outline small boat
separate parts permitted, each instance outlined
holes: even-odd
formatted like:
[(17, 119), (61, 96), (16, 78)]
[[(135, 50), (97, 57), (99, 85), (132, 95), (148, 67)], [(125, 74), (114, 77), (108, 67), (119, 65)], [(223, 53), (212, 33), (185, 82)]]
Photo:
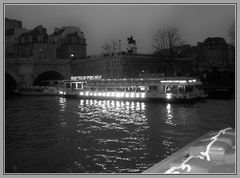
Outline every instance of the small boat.
[(23, 95), (43, 96), (58, 96), (59, 94), (60, 87), (64, 86), (63, 85), (63, 80), (46, 80), (41, 83), (45, 85), (37, 86), (26, 86), (20, 87), (14, 91), (16, 94)]
[(38, 86), (31, 86), (27, 87), (21, 87), (17, 89), (13, 92), (17, 93), (15, 94), (24, 95), (41, 96), (58, 96), (59, 94), (59, 88), (55, 87)]
[(64, 87), (58, 92), (62, 96), (71, 97), (86, 98), (101, 99), (134, 100), (138, 100), (142, 101), (147, 100), (164, 100), (169, 102), (174, 101), (188, 101), (207, 97), (206, 93), (198, 87), (202, 84), (200, 80), (195, 78), (189, 77), (164, 77), (160, 78), (137, 78), (115, 79), (100, 79), (72, 80), (68, 80), (64, 81)]
[(235, 135), (235, 131), (231, 127), (224, 129), (217, 132), (213, 131), (208, 133), (197, 139), (191, 143), (175, 153), (163, 160), (144, 171), (143, 174), (234, 174), (236, 170), (236, 164)]

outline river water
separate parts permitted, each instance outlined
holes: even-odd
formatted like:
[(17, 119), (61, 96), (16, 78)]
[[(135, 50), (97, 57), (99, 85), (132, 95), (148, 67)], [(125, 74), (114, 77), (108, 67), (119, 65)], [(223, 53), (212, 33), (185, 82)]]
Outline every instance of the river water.
[(200, 136), (211, 130), (219, 130), (230, 126), (235, 127), (235, 100), (205, 100), (190, 104), (180, 104), (153, 102), (135, 102), (103, 100), (91, 100), (71, 99), (54, 96), (49, 97), (13, 96), (5, 99), (5, 172), (8, 173), (139, 173), (165, 158)]

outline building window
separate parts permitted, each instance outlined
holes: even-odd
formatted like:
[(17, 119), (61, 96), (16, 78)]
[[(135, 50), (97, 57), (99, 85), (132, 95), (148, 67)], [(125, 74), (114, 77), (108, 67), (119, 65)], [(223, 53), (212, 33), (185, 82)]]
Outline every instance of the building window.
[(21, 43), (25, 43), (25, 40), (23, 36), (20, 41)]
[(42, 36), (38, 36), (38, 38), (37, 36), (38, 42), (43, 42), (43, 40)]
[(32, 37), (31, 34), (28, 38), (28, 42), (32, 42)]

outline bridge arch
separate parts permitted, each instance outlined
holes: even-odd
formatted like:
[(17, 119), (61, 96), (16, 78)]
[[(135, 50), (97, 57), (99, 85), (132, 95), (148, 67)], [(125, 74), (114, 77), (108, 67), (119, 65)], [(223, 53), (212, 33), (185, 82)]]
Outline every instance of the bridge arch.
[(15, 91), (13, 90), (17, 89), (17, 81), (11, 74), (5, 73), (5, 93), (9, 93)]
[(39, 74), (37, 76), (33, 81), (33, 85), (35, 86), (39, 86), (44, 85), (43, 82), (43, 81), (48, 80), (63, 80), (66, 78), (59, 72), (58, 72), (50, 70), (51, 71), (46, 71)]

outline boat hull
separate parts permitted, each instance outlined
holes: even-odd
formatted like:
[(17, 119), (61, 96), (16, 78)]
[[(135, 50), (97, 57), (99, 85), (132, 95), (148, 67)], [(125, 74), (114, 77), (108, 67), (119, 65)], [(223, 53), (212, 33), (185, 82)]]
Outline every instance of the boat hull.
[(55, 87), (44, 87), (38, 86), (35, 86), (31, 87), (24, 87), (20, 89), (15, 90), (14, 93), (19, 95), (34, 96), (59, 96), (59, 88)]
[(235, 132), (232, 128), (228, 128), (222, 130), (218, 132), (213, 131), (206, 134), (195, 140), (175, 153), (144, 171), (143, 174), (195, 174), (204, 173), (202, 174), (211, 173), (235, 173), (236, 167), (235, 168), (236, 162), (235, 139)]

